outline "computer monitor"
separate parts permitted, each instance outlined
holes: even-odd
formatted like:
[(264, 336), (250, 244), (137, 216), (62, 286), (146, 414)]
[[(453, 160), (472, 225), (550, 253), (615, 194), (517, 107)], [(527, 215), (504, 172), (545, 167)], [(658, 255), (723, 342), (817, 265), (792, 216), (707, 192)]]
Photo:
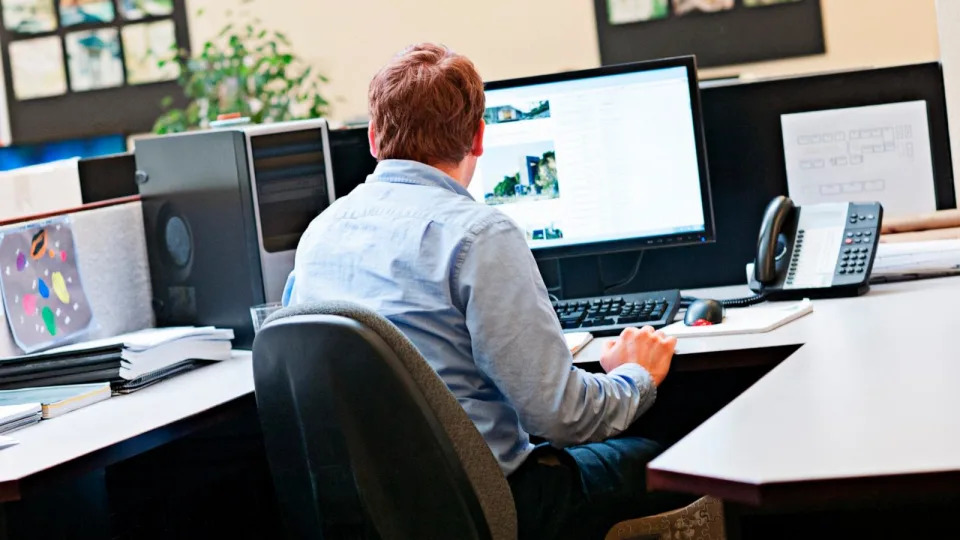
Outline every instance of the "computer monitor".
[(695, 63), (691, 56), (564, 73), (486, 83), (484, 151), (469, 189), (474, 197), (508, 214), (525, 232), (528, 244), (538, 257), (550, 258), (712, 242), (715, 237)]

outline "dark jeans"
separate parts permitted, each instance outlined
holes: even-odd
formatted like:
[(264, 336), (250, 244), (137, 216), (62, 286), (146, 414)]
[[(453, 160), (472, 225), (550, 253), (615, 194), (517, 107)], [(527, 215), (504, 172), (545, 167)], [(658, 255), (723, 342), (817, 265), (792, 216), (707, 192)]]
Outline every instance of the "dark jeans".
[(623, 437), (559, 450), (546, 445), (539, 445), (518, 470), (507, 477), (517, 506), (519, 538), (558, 539), (586, 539), (603, 538), (610, 528), (618, 522), (680, 508), (696, 499), (690, 496), (665, 493), (647, 493), (645, 482), (646, 464), (664, 449), (652, 440), (636, 437)]

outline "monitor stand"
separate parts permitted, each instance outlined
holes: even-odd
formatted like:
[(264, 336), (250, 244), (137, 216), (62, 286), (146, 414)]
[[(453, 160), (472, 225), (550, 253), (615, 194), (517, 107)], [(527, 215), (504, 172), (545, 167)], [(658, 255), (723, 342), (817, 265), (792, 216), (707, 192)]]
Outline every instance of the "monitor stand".
[(604, 284), (601, 277), (598, 260), (599, 256), (589, 256), (569, 257), (559, 259), (559, 275), (553, 284), (559, 283), (561, 287), (556, 295), (562, 299), (585, 298), (603, 295)]

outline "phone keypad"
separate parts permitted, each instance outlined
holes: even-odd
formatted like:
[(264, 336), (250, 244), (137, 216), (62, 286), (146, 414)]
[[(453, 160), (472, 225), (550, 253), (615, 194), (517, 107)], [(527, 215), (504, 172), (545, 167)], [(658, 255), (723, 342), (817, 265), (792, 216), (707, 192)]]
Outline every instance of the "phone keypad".
[(867, 247), (847, 247), (843, 248), (837, 273), (842, 276), (853, 275), (853, 276), (865, 274), (867, 265), (869, 260), (870, 249)]
[(851, 205), (848, 217), (849, 227), (844, 233), (840, 256), (836, 271), (837, 278), (842, 283), (855, 283), (864, 279), (872, 258), (872, 249), (877, 239), (879, 207), (875, 205)]

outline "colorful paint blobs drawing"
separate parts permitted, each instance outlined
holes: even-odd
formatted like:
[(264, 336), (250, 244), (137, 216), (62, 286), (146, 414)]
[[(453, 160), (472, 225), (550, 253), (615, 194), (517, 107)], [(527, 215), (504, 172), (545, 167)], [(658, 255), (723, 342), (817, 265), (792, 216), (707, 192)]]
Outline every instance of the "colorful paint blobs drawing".
[(50, 294), (49, 288), (44, 280), (41, 277), (38, 281), (38, 291), (41, 297), (45, 299), (49, 298)]
[(77, 261), (82, 254), (76, 254), (70, 218), (58, 218), (47, 222), (15, 228), (0, 228), (0, 268), (10, 267), (11, 273), (0, 272), (0, 292), (7, 312), (16, 315), (6, 318), (15, 342), (24, 352), (29, 353), (77, 340), (90, 328), (93, 314), (83, 288), (82, 277), (78, 272)]
[(54, 293), (59, 300), (63, 303), (66, 304), (70, 302), (70, 295), (64, 278), (61, 272), (54, 272), (52, 276), (52, 284)]
[(44, 322), (45, 326), (47, 330), (51, 336), (56, 336), (57, 331), (55, 315), (49, 306), (45, 306), (42, 311), (42, 318)]
[(40, 259), (43, 255), (46, 242), (46, 231), (42, 229), (32, 237), (30, 252), (33, 259)]
[(37, 308), (37, 299), (36, 295), (32, 294), (25, 294), (23, 298), (23, 308), (25, 315), (31, 316), (36, 314)]

